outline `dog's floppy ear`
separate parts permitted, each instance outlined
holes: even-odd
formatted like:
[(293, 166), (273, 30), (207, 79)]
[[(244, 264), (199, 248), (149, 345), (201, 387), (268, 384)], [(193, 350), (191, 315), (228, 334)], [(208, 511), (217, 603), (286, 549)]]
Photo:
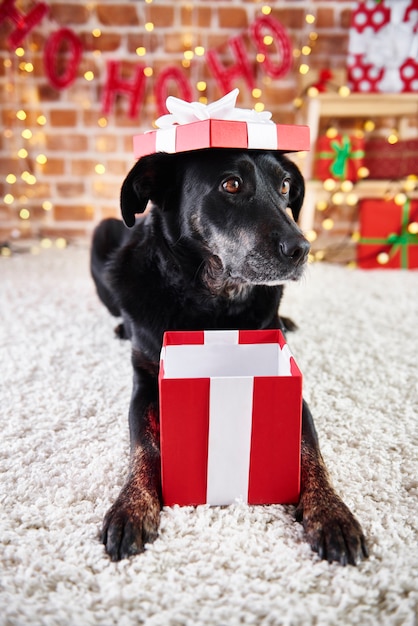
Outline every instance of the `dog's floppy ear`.
[(121, 211), (125, 224), (129, 227), (135, 226), (135, 214), (143, 213), (149, 200), (162, 209), (167, 208), (168, 200), (173, 200), (173, 192), (176, 176), (176, 155), (157, 153), (139, 159), (127, 176), (122, 185), (120, 200)]
[(290, 174), (291, 178), (290, 191), (289, 204), (294, 220), (297, 221), (302, 207), (305, 193), (305, 184), (304, 179), (299, 169), (296, 164), (286, 157), (280, 155), (279, 159), (285, 170)]

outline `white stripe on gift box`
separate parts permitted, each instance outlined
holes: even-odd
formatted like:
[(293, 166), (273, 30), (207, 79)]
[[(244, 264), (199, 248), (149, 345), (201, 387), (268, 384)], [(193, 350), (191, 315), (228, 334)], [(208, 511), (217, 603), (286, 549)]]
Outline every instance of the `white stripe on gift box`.
[(239, 342), (239, 330), (223, 330), (219, 331), (215, 330), (210, 331), (204, 331), (204, 345), (212, 345), (210, 344), (218, 345), (237, 345)]
[(156, 152), (166, 152), (171, 154), (176, 152), (176, 126), (167, 128), (156, 131)]
[(278, 149), (277, 140), (277, 130), (275, 124), (247, 123), (248, 143), (248, 149)]
[(210, 379), (209, 430), (207, 477), (207, 497), (206, 502), (212, 505), (221, 505), (233, 503), (237, 498), (242, 498), (244, 502), (248, 502), (248, 492), (251, 440), (254, 377), (220, 378), (214, 377)]

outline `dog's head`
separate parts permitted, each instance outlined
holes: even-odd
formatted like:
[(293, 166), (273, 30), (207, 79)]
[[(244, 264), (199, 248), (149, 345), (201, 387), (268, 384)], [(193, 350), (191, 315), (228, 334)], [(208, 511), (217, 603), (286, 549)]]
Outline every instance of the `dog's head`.
[(172, 155), (160, 153), (144, 157), (139, 160), (128, 175), (122, 187), (121, 200), (122, 215), (128, 227), (135, 224), (135, 215), (144, 211), (149, 200), (164, 214), (165, 235), (173, 248), (180, 243), (183, 250), (188, 243), (194, 251), (199, 248), (206, 271), (206, 281), (218, 290), (229, 285), (277, 285), (301, 277), (309, 249), (309, 244), (296, 224), (304, 197), (304, 180), (296, 165), (278, 152), (211, 149)]

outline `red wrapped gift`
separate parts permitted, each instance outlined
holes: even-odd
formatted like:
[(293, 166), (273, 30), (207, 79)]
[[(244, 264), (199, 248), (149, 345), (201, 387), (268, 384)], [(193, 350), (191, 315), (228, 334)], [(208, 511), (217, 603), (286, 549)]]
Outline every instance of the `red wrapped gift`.
[(358, 170), (363, 165), (364, 151), (364, 140), (363, 136), (337, 134), (333, 137), (323, 136), (318, 138), (317, 142), (316, 151), (314, 173), (314, 177), (320, 180), (325, 180), (329, 178), (354, 181), (358, 180)]
[(164, 336), (159, 376), (162, 479), (163, 502), (167, 505), (230, 504), (239, 498), (251, 504), (294, 503), (298, 501), (300, 489), (300, 462), (302, 377), (280, 330), (260, 331), (227, 331), (167, 332)]
[(157, 152), (175, 153), (179, 152), (209, 148), (232, 148), (278, 150), (288, 152), (304, 150), (309, 150), (310, 143), (308, 126), (257, 123), (212, 119), (208, 119), (183, 125), (179, 125), (147, 132), (133, 137), (134, 154), (137, 158)]
[(369, 171), (369, 178), (374, 179), (398, 179), (417, 173), (418, 169), (418, 139), (411, 139), (398, 141), (394, 144), (389, 144), (387, 140), (383, 138), (371, 138), (366, 142), (365, 151), (364, 165)]
[(376, 92), (389, 93), (418, 91), (418, 35), (417, 22), (418, 0), (366, 2), (362, 0), (353, 8), (349, 42), (348, 71), (349, 85), (354, 92)]
[(402, 205), (397, 204), (392, 200), (362, 199), (359, 206), (360, 230), (360, 237), (357, 247), (357, 262), (360, 267), (365, 269), (386, 268), (400, 268), (407, 269), (418, 268), (418, 201), (409, 199)]
[(275, 124), (270, 120), (272, 114), (267, 111), (260, 112), (235, 108), (235, 103), (240, 90), (236, 89), (219, 100), (207, 105), (196, 102), (189, 103), (174, 97), (167, 98), (167, 108), (171, 113), (161, 117), (155, 122), (159, 129), (134, 136), (134, 155), (138, 158), (157, 152), (173, 153), (210, 148), (228, 148), (274, 150), (288, 152), (309, 150), (310, 144), (309, 130), (307, 126)]

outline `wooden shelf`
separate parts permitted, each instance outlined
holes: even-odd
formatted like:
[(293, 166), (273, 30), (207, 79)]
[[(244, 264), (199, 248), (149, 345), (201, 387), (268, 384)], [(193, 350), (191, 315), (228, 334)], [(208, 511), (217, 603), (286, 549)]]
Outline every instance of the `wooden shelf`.
[[(318, 136), (321, 120), (325, 118), (331, 120), (341, 118), (349, 119), (354, 118), (366, 119), (380, 117), (390, 117), (395, 118), (400, 137), (407, 139), (408, 117), (418, 117), (418, 97), (417, 93), (383, 94), (379, 93), (369, 94), (356, 93), (342, 96), (336, 93), (323, 93), (313, 97), (307, 97), (298, 115), (298, 123), (306, 124), (310, 127), (311, 143), (311, 151), (307, 153), (301, 165), (302, 172), (307, 182), (307, 193), (300, 221), (302, 229), (306, 231), (312, 229), (314, 218), (316, 202), (323, 193), (322, 184), (312, 180), (315, 146)], [(391, 182), (382, 180), (363, 180), (356, 185), (356, 192), (360, 197), (371, 196), (378, 197), (382, 195)]]

